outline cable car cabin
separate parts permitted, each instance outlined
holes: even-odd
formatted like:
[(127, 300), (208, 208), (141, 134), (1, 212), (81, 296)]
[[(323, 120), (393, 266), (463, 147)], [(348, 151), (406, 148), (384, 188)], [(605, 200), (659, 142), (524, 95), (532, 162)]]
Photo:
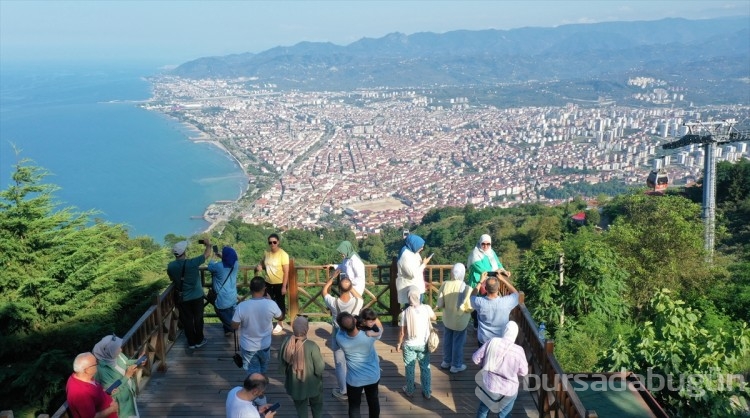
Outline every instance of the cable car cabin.
[(669, 178), (667, 173), (665, 169), (660, 169), (651, 171), (647, 179), (646, 184), (653, 192), (662, 193), (667, 189), (669, 182)]

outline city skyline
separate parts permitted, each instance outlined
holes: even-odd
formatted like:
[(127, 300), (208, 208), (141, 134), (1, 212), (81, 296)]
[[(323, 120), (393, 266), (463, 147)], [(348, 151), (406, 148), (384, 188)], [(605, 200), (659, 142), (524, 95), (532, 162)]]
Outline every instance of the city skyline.
[(199, 57), (259, 52), (278, 46), (289, 46), (302, 42), (329, 42), (339, 45), (347, 45), (363, 38), (378, 38), (394, 32), (409, 34), (424, 32), (443, 33), (456, 30), (509, 29), (524, 27), (553, 27), (567, 24), (676, 18), (697, 19), (730, 16), (750, 16), (750, 1), (613, 1), (609, 2), (575, 1), (493, 2), (489, 1), (441, 2), (406, 1), (402, 2), (268, 1), (248, 2), (156, 1), (152, 2), (30, 1), (2, 0), (0, 4), (0, 62), (6, 65), (21, 62), (63, 62), (67, 63), (120, 62), (141, 63), (161, 66), (176, 65)]

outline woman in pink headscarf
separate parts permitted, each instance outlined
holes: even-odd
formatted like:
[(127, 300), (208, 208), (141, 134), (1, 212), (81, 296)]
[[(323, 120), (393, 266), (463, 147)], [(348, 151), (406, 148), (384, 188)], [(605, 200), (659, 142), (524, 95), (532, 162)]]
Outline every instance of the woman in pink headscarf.
[(292, 325), (293, 334), (283, 341), (279, 351), (279, 368), (285, 375), (285, 390), (293, 399), (298, 417), (307, 418), (307, 407), (309, 403), (313, 418), (321, 418), (323, 409), (322, 392), (322, 377), (325, 364), (322, 358), (318, 345), (307, 339), (309, 325), (306, 317), (298, 316), (294, 321)]
[(476, 418), (486, 418), (490, 411), (497, 413), (499, 418), (504, 418), (510, 415), (519, 390), (519, 383), (518, 376), (524, 376), (528, 374), (528, 365), (524, 349), (515, 343), (518, 332), (518, 325), (513, 321), (508, 321), (502, 338), (492, 338), (478, 349), (472, 356), (474, 363), (482, 366), (482, 371), (476, 378), (478, 386), (475, 390), (475, 393), (480, 400)]

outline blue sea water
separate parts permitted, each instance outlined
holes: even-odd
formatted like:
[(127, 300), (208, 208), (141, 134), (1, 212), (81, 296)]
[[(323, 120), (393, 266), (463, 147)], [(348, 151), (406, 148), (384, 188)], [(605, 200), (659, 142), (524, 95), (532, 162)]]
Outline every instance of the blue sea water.
[[(74, 206), (78, 211), (99, 210), (98, 218), (113, 223), (126, 224), (131, 236), (149, 235), (161, 244), (165, 235), (169, 233), (188, 236), (204, 230), (209, 226), (203, 219), (190, 219), (201, 216), (208, 205), (217, 200), (233, 200), (239, 197), (248, 183), (244, 173), (234, 160), (213, 144), (192, 142), (189, 137), (192, 133), (176, 121), (158, 113), (141, 109), (133, 102), (150, 98), (150, 85), (143, 77), (156, 73), (154, 68), (89, 66), (85, 68), (54, 66), (26, 68), (3, 65), (0, 69), (0, 188), (7, 190), (16, 161), (25, 157), (52, 173), (44, 181), (61, 187), (54, 195), (59, 208)], [(13, 149), (21, 149), (19, 156)]]

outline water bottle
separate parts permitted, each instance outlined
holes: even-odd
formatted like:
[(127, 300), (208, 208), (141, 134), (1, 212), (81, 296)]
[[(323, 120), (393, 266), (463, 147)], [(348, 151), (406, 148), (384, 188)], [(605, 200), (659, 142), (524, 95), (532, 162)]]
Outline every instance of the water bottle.
[(545, 322), (541, 322), (538, 329), (538, 334), (541, 341), (543, 344), (546, 340), (546, 327), (544, 323)]

